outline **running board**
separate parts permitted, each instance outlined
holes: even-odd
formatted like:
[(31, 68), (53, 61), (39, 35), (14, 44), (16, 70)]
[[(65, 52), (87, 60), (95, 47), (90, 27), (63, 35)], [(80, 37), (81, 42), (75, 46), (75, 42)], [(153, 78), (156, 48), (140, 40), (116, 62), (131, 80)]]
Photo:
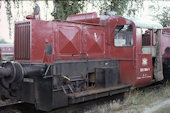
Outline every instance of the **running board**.
[(129, 90), (132, 85), (130, 84), (120, 84), (118, 85), (113, 87), (105, 88), (96, 88), (90, 89), (86, 91), (79, 92), (70, 94), (68, 94), (69, 100), (69, 104), (73, 104), (81, 102), (83, 102), (99, 98), (108, 96), (112, 96), (112, 95), (121, 93), (129, 91)]

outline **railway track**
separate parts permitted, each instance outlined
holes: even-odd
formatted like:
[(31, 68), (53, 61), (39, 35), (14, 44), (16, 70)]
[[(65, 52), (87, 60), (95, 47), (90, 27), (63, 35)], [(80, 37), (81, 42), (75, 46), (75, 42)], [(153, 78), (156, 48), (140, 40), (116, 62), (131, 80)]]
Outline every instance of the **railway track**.
[(33, 106), (33, 105), (22, 103), (11, 105), (6, 106), (2, 106), (0, 109), (0, 113), (84, 113), (84, 112), (93, 108), (100, 105), (104, 105), (103, 104), (112, 102), (114, 100), (123, 100), (124, 94), (125, 93), (119, 93), (121, 94), (117, 94), (112, 96), (107, 97), (94, 100), (90, 101), (77, 104), (72, 105), (58, 109), (54, 109), (54, 110), (49, 112), (37, 111)]
[[(0, 109), (0, 113), (83, 113), (98, 106), (112, 102), (114, 101), (112, 100), (118, 100), (123, 101), (124, 97), (124, 93), (119, 93), (121, 94), (115, 94), (117, 95), (110, 96), (103, 98), (97, 99), (90, 101), (77, 104), (66, 106), (68, 107), (59, 108), (61, 109), (54, 109), (54, 110), (49, 112), (37, 111), (33, 105), (22, 103), (15, 104), (11, 104), (7, 106), (1, 106)], [(146, 91), (149, 90), (156, 90), (160, 88), (165, 86), (165, 83), (159, 82), (160, 83), (155, 83), (145, 87), (138, 88), (138, 90)]]

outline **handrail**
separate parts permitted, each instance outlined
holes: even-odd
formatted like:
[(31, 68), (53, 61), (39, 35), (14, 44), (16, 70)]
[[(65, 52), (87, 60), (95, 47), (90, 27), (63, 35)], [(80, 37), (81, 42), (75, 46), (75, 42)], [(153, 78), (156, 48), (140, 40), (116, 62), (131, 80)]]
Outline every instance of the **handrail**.
[(86, 65), (86, 77), (87, 87), (88, 89), (89, 84), (88, 71), (88, 53), (76, 53), (72, 54), (72, 60), (74, 60), (74, 56), (77, 55), (81, 55), (85, 54), (86, 56), (86, 62), (87, 60)]
[(136, 46), (133, 46), (133, 64), (135, 68), (135, 66), (136, 56), (135, 58), (136, 54), (135, 56), (136, 52)]
[(73, 54), (72, 55), (72, 60), (74, 60), (74, 56), (77, 55), (81, 55), (86, 54), (86, 61), (88, 61), (88, 53), (75, 53)]

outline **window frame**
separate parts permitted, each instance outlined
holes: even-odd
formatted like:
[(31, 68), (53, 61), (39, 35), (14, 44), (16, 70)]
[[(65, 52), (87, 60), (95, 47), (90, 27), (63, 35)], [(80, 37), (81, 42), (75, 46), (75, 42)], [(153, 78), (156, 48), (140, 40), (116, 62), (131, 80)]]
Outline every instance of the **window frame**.
[[(113, 36), (113, 42), (114, 44), (113, 43), (114, 47), (130, 47), (134, 46), (134, 28), (133, 24), (117, 24), (114, 29), (113, 34), (112, 32)], [(115, 30), (117, 26), (119, 26), (120, 25), (131, 25), (132, 27), (132, 34), (133, 38), (131, 39), (133, 39), (132, 43), (133, 41), (132, 45), (127, 46), (129, 45), (123, 46), (116, 46), (115, 43)]]

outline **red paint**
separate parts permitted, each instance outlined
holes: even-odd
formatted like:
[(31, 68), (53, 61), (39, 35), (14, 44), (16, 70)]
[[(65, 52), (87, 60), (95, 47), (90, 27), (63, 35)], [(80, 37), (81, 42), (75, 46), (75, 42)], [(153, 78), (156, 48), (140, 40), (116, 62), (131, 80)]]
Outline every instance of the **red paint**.
[(35, 19), (35, 17), (31, 15), (27, 15), (26, 18), (27, 19)]
[(143, 86), (142, 85), (150, 83), (153, 78), (153, 72), (152, 59), (152, 55), (150, 54), (137, 54), (137, 58), (136, 69), (136, 76), (135, 85), (139, 86)]
[[(52, 63), (59, 60), (71, 60), (72, 54), (77, 53), (88, 53), (88, 59), (104, 59), (106, 58), (120, 60), (120, 81), (124, 83), (130, 83), (136, 86), (149, 84), (153, 78), (153, 74), (151, 54), (145, 54), (145, 55), (141, 53), (141, 44), (142, 44), (140, 28), (136, 28), (134, 23), (127, 19), (123, 18), (119, 16), (112, 16), (107, 19), (103, 20), (104, 24), (100, 24), (100, 19), (96, 15), (96, 13), (91, 13), (90, 15), (86, 14), (75, 15), (69, 16), (68, 21), (62, 20), (48, 21), (34, 20), (30, 20), (30, 37), (27, 46), (25, 50), (28, 50), (28, 46), (30, 49), (30, 53), (26, 55), (30, 55), (30, 59), (27, 60), (23, 59), (17, 59), (15, 60), (25, 62), (48, 63)], [(133, 27), (133, 45), (126, 47), (118, 47), (114, 46), (114, 32), (117, 25), (122, 25), (124, 24), (131, 24)], [(45, 52), (45, 44), (51, 44), (53, 48), (53, 54), (48, 56)], [(16, 28), (15, 35), (15, 41), (22, 40), (23, 37), (18, 38), (20, 34), (18, 32)], [(147, 58), (147, 64), (142, 66), (142, 60)], [(143, 68), (143, 69), (150, 68), (142, 72), (139, 70)], [(25, 32), (29, 31), (25, 29), (21, 34)], [(81, 56), (74, 57), (78, 59)], [(147, 76), (151, 76), (148, 79)], [(16, 52), (18, 51), (16, 48)]]
[(13, 55), (14, 53), (14, 45), (12, 44), (0, 44), (1, 54), (4, 55)]
[(99, 23), (100, 19), (100, 18), (97, 17), (97, 13), (95, 12), (91, 13), (79, 14), (77, 14), (68, 16), (67, 19), (67, 21), (71, 21), (84, 22), (93, 23), (97, 23), (95, 24)]

